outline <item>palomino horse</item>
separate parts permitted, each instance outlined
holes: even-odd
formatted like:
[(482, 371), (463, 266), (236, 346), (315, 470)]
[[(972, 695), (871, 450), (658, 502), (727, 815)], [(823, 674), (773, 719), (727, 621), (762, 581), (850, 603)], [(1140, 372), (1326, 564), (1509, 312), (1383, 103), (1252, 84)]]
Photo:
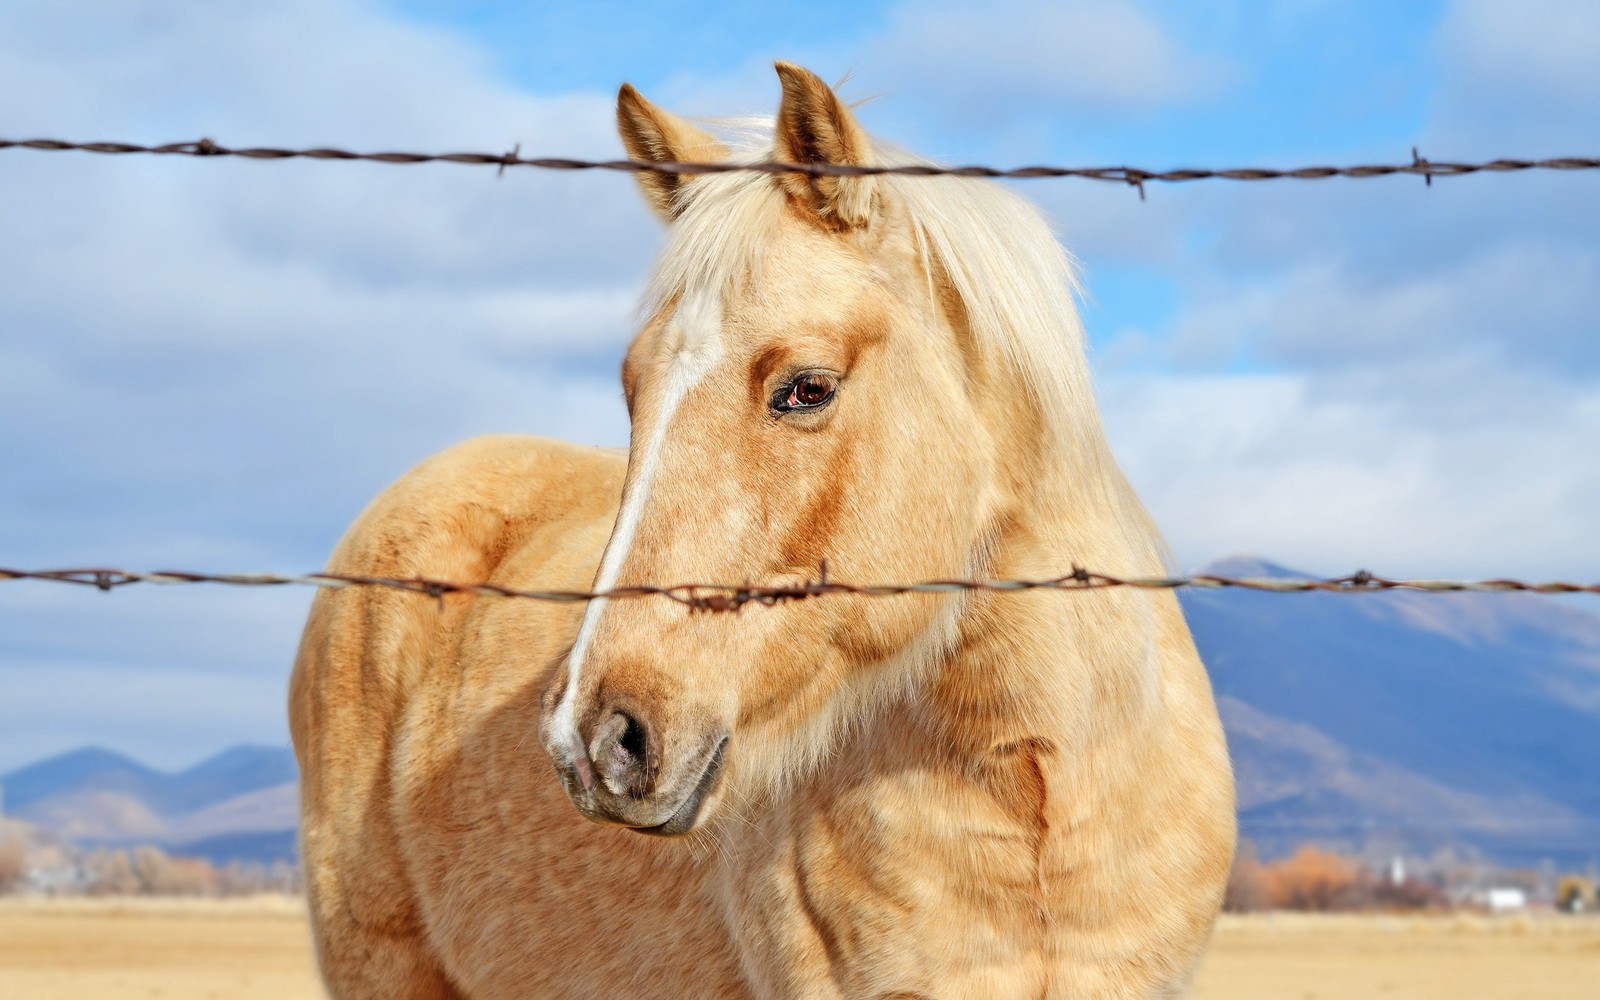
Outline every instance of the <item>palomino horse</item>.
[[(323, 592), (313, 606), (292, 683), (291, 722), (304, 782), (302, 841), (322, 975), (338, 997), (1170, 997), (1184, 993), (1218, 911), (1235, 837), (1230, 769), (1209, 683), (1172, 594), (1127, 590), (824, 597), (713, 615), (657, 598), (562, 604), (375, 590)], [(1160, 543), (1109, 455), (1089, 387), (1067, 258), (1030, 206), (999, 185), (965, 179), (739, 174), (639, 174), (646, 197), (670, 227), (621, 376), (633, 428), (628, 456), (520, 436), (473, 440), (422, 463), (367, 508), (331, 558), (334, 571), (578, 590), (640, 583), (801, 581), (825, 560), (835, 580), (1058, 576), (1074, 564), (1123, 575), (1161, 571)], [(804, 163), (872, 164), (873, 144), (832, 90), (806, 70), (779, 63), (783, 97), (768, 148), (737, 152), (623, 87), (618, 120), (631, 157), (659, 161), (752, 157)]]

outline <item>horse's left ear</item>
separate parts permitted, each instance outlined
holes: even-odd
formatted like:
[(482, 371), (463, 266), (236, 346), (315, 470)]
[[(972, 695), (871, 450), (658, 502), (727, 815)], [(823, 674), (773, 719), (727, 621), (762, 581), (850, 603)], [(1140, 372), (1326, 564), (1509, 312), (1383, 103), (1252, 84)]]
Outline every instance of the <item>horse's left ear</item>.
[[(869, 141), (855, 118), (830, 87), (809, 70), (781, 61), (774, 64), (782, 85), (782, 97), (775, 130), (775, 159), (800, 164), (867, 165), (871, 156)], [(783, 187), (799, 202), (810, 207), (825, 224), (853, 228), (867, 225), (873, 211), (876, 184), (873, 177), (812, 176), (790, 173), (778, 175)]]

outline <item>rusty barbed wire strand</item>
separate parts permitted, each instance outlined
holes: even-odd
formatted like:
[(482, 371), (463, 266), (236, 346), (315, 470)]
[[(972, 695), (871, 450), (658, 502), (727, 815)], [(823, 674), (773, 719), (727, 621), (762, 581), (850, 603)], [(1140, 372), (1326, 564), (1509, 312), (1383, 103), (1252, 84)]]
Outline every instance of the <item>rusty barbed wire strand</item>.
[(946, 166), (918, 164), (880, 165), (766, 162), (656, 162), (622, 159), (604, 160), (520, 155), (520, 144), (506, 153), (464, 152), (429, 153), (407, 152), (359, 152), (336, 148), (228, 147), (208, 138), (154, 145), (114, 141), (81, 142), (56, 139), (0, 139), (0, 150), (77, 151), (114, 155), (141, 154), (244, 158), (262, 160), (310, 159), (406, 164), (437, 163), (495, 166), (500, 174), (509, 166), (553, 170), (598, 170), (692, 175), (735, 172), (798, 173), (813, 176), (948, 176), (1004, 179), (1076, 178), (1126, 184), (1143, 192), (1145, 183), (1170, 183), (1214, 179), (1253, 181), (1288, 179), (1366, 178), (1396, 175), (1417, 175), (1427, 179), (1482, 173), (1504, 173), (1537, 170), (1575, 171), (1600, 169), (1600, 158), (1574, 156), (1538, 159), (1502, 158), (1479, 162), (1454, 162), (1425, 159), (1413, 147), (1411, 161), (1402, 163), (1284, 168), (1187, 168), (1155, 170), (1126, 166), (1073, 167), (1044, 165), (1003, 168), (980, 165)]
[(748, 604), (770, 605), (839, 594), (884, 598), (915, 593), (983, 592), (1008, 593), (1038, 590), (1082, 591), (1122, 587), (1152, 590), (1232, 588), (1271, 593), (1337, 592), (1352, 593), (1403, 591), (1434, 593), (1478, 592), (1483, 593), (1600, 594), (1600, 583), (1529, 582), (1513, 579), (1454, 580), (1446, 579), (1391, 579), (1362, 570), (1344, 577), (1322, 578), (1235, 577), (1207, 574), (1165, 577), (1118, 577), (1077, 567), (1064, 576), (1042, 579), (945, 579), (905, 583), (860, 585), (828, 579), (825, 564), (816, 580), (780, 586), (692, 583), (665, 586), (637, 585), (598, 591), (520, 589), (490, 582), (464, 582), (415, 577), (384, 577), (322, 572), (292, 575), (258, 573), (222, 574), (169, 570), (148, 572), (94, 568), (27, 570), (0, 568), (0, 582), (28, 580), (89, 586), (108, 591), (135, 584), (214, 584), (244, 587), (307, 586), (321, 588), (376, 587), (407, 591), (442, 600), (445, 596), (461, 594), (563, 603), (583, 603), (600, 600), (664, 597), (699, 611), (736, 612)]

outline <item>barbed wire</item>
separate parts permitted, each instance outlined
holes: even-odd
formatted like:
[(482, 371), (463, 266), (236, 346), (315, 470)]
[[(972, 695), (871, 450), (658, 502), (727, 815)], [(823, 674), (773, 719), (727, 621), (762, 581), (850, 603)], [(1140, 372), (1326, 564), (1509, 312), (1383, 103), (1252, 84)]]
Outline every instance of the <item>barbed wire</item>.
[(1122, 587), (1149, 590), (1232, 588), (1271, 593), (1337, 592), (1356, 593), (1407, 591), (1434, 593), (1478, 592), (1483, 593), (1600, 594), (1600, 583), (1529, 582), (1513, 579), (1454, 580), (1446, 579), (1391, 579), (1362, 570), (1347, 576), (1330, 578), (1238, 577), (1210, 574), (1163, 577), (1120, 577), (1076, 567), (1064, 576), (1040, 579), (946, 579), (904, 583), (862, 585), (830, 580), (824, 563), (816, 580), (776, 586), (693, 583), (666, 586), (632, 585), (597, 591), (520, 589), (490, 582), (461, 582), (418, 577), (385, 577), (325, 572), (293, 575), (256, 573), (222, 574), (167, 570), (149, 572), (91, 568), (36, 570), (0, 569), (0, 582), (29, 580), (89, 586), (106, 592), (135, 584), (214, 584), (243, 587), (306, 586), (320, 588), (378, 587), (412, 592), (438, 599), (458, 594), (564, 603), (584, 603), (600, 600), (664, 597), (698, 611), (736, 612), (748, 604), (770, 605), (841, 594), (883, 598), (916, 593), (984, 592), (1011, 593), (1039, 590), (1080, 591)]
[(752, 163), (606, 160), (520, 155), (520, 145), (505, 153), (465, 152), (428, 153), (408, 152), (360, 152), (337, 148), (228, 147), (208, 138), (155, 145), (110, 141), (85, 142), (54, 139), (0, 139), (0, 150), (75, 151), (115, 155), (140, 154), (243, 158), (261, 160), (311, 159), (404, 164), (437, 163), (506, 167), (573, 171), (592, 170), (689, 175), (737, 172), (796, 173), (817, 177), (893, 175), (910, 176), (949, 176), (1000, 179), (1074, 178), (1128, 184), (1143, 193), (1146, 182), (1172, 183), (1214, 179), (1253, 181), (1285, 179), (1369, 178), (1396, 175), (1422, 175), (1430, 186), (1433, 178), (1481, 173), (1504, 173), (1537, 170), (1575, 171), (1600, 169), (1600, 158), (1572, 156), (1540, 159), (1504, 158), (1478, 162), (1433, 161), (1422, 157), (1414, 147), (1410, 162), (1338, 166), (1206, 168), (1156, 170), (1127, 166), (1068, 167), (1043, 165), (1003, 168), (980, 165), (946, 166), (921, 164), (865, 165), (765, 161)]

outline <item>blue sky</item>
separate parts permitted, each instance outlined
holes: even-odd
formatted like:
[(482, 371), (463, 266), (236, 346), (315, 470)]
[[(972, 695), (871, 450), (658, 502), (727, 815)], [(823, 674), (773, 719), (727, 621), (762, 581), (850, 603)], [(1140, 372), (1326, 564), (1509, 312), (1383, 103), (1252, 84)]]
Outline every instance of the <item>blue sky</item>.
[[(610, 104), (622, 79), (686, 114), (770, 113), (777, 100), (772, 58), (794, 59), (843, 84), (870, 129), (920, 152), (960, 162), (1130, 163), (1151, 167), (1405, 160), (1413, 143), (1435, 159), (1596, 154), (1600, 147), (1600, 6), (1583, 0), (1501, 3), (813, 3), (798, 7), (632, 3), (547, 4), (353, 0), (128, 4), (19, 0), (0, 7), (0, 135), (258, 143), (616, 155)], [(355, 512), (385, 483), (430, 452), (476, 432), (525, 431), (618, 445), (627, 435), (614, 377), (640, 281), (660, 234), (626, 177), (457, 168), (187, 160), (5, 152), (0, 166), (0, 564), (296, 570), (317, 566)], [(1455, 179), (1152, 187), (1143, 203), (1129, 189), (1058, 180), (1024, 185), (1083, 263), (1099, 393), (1116, 449), (1187, 568), (1241, 550), (1314, 571), (1597, 577), (1600, 497), (1600, 177), (1543, 174)], [(0, 598), (0, 769), (90, 741), (175, 766), (239, 740), (283, 742), (282, 692), (307, 595), (186, 589), (100, 593), (6, 583)]]

